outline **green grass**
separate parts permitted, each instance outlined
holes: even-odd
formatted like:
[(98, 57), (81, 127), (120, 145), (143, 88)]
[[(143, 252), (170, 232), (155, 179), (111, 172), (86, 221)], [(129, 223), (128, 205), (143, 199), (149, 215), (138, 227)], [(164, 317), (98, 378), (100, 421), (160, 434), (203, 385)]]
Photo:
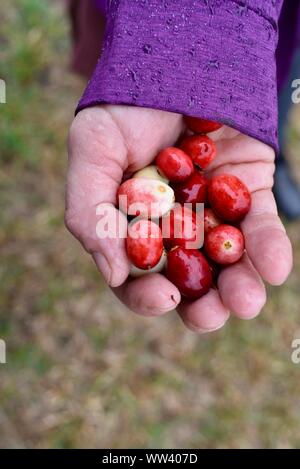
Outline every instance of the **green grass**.
[[(286, 225), (295, 249), (295, 269), (288, 283), (280, 288), (269, 288), (269, 299), (262, 315), (254, 321), (243, 322), (232, 319), (224, 330), (206, 337), (199, 337), (185, 330), (174, 312), (160, 319), (139, 318), (124, 309), (105, 287), (89, 257), (66, 231), (63, 224), (64, 180), (66, 165), (66, 136), (76, 103), (84, 84), (68, 71), (69, 52), (68, 25), (59, 3), (45, 0), (2, 0), (0, 7), (1, 26), (0, 75), (7, 82), (7, 104), (0, 106), (0, 256), (0, 337), (7, 342), (7, 365), (0, 365), (0, 417), (1, 447), (67, 448), (84, 447), (185, 447), (224, 448), (241, 447), (300, 447), (300, 399), (298, 389), (300, 368), (290, 362), (291, 344), (294, 337), (300, 337), (299, 304), (300, 248), (299, 224)], [(296, 110), (290, 133), (290, 154), (297, 174), (300, 145), (299, 110)]]

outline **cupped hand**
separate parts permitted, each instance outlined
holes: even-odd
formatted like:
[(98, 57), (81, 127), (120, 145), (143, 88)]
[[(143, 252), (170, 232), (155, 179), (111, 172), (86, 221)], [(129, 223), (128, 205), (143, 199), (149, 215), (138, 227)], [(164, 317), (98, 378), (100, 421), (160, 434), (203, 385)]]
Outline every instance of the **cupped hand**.
[(116, 218), (116, 192), (124, 176), (150, 164), (160, 149), (174, 144), (184, 130), (182, 115), (162, 111), (126, 106), (95, 106), (81, 111), (74, 120), (69, 134), (69, 160), (66, 196), (66, 226), (92, 256), (98, 268), (119, 299), (136, 313), (149, 316), (158, 316), (176, 308), (187, 327), (198, 332), (206, 332), (218, 329), (224, 325), (231, 313), (243, 319), (251, 319), (260, 312), (266, 301), (266, 293), (263, 279), (273, 285), (280, 285), (286, 280), (292, 268), (292, 249), (283, 225), (279, 219), (272, 191), (274, 167), (274, 151), (266, 145), (225, 126), (211, 135), (218, 147), (218, 156), (208, 169), (213, 175), (224, 172), (234, 174), (242, 179), (252, 193), (252, 209), (242, 223), (247, 252), (239, 262), (222, 270), (218, 282), (218, 290), (214, 289), (198, 300), (190, 303), (182, 301), (178, 289), (161, 274), (151, 274), (135, 279), (128, 278), (129, 266), (125, 250), (126, 218), (119, 218), (119, 237), (100, 239), (96, 232), (98, 217), (96, 207), (104, 206)]

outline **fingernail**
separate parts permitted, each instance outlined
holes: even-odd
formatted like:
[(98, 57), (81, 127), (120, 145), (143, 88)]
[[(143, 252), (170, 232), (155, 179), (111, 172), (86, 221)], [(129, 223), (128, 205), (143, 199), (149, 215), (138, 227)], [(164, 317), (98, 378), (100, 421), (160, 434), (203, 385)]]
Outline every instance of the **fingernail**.
[(105, 280), (108, 284), (110, 284), (112, 272), (110, 266), (105, 257), (105, 256), (100, 253), (96, 252), (97, 253), (93, 253), (92, 256), (98, 268), (102, 274)]
[(186, 325), (192, 330), (197, 333), (201, 334), (205, 334), (213, 332), (218, 330), (225, 326), (225, 325), (227, 321), (213, 328), (209, 328), (205, 329), (199, 327), (188, 321), (185, 321)]

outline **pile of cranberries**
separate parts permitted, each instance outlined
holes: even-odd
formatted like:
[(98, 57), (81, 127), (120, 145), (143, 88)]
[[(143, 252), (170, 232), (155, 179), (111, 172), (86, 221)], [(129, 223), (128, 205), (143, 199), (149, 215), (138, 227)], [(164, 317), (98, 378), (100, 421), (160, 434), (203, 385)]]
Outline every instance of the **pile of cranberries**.
[(215, 131), (221, 127), (219, 123), (192, 117), (185, 117), (186, 125), (194, 134), (183, 139), (179, 146), (166, 148), (159, 152), (153, 165), (147, 167), (134, 174), (132, 178), (123, 182), (118, 191), (119, 208), (128, 216), (129, 223), (126, 244), (127, 254), (131, 264), (131, 275), (136, 276), (164, 270), (167, 278), (178, 288), (182, 296), (188, 299), (200, 298), (213, 286), (222, 267), (237, 262), (243, 254), (245, 248), (244, 237), (238, 225), (250, 210), (251, 196), (245, 184), (236, 176), (228, 174), (218, 174), (209, 179), (205, 171), (217, 154), (216, 144), (206, 134)]

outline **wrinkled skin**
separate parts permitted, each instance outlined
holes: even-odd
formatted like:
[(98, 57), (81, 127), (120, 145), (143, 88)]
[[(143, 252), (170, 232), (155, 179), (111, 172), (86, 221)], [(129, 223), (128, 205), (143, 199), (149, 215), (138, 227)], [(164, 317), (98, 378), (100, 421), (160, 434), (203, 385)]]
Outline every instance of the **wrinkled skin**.
[[(159, 316), (175, 308), (188, 328), (201, 333), (221, 328), (229, 318), (230, 313), (242, 319), (250, 319), (259, 314), (266, 301), (266, 293), (263, 280), (273, 285), (281, 285), (287, 278), (292, 268), (292, 248), (278, 214), (272, 191), (274, 166), (274, 151), (266, 145), (225, 126), (211, 134), (217, 144), (218, 156), (208, 168), (214, 174), (228, 172), (242, 178), (252, 194), (252, 209), (242, 223), (247, 252), (238, 263), (227, 268), (221, 274), (218, 281), (218, 290), (213, 290), (195, 302), (180, 304), (180, 291), (161, 274), (152, 274), (136, 279), (127, 280), (129, 265), (126, 255), (124, 238), (99, 240), (95, 231), (97, 220), (95, 207), (101, 203), (115, 204), (117, 190), (124, 173), (129, 174), (151, 163), (160, 149), (174, 144), (184, 129), (182, 116), (168, 112), (125, 106), (100, 106), (80, 111), (71, 126), (69, 140), (69, 165), (67, 179), (66, 210), (66, 226), (92, 256), (97, 266), (114, 292), (125, 305), (138, 314), (150, 316)], [(126, 220), (122, 228), (126, 230)], [(111, 211), (117, 210), (111, 205)]]

